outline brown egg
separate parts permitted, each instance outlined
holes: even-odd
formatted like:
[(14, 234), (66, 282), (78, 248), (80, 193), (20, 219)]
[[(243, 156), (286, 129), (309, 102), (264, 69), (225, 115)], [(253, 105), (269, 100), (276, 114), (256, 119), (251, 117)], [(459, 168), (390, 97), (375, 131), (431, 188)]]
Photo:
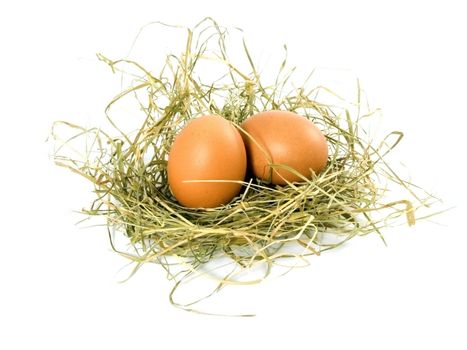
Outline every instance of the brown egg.
[(169, 186), (176, 199), (184, 206), (194, 208), (205, 208), (216, 207), (230, 202), (239, 192), (242, 184), (230, 182), (183, 182), (193, 180), (212, 180), (243, 181), (246, 173), (246, 151), (240, 133), (230, 122), (220, 116), (208, 115), (191, 120), (176, 137), (169, 154), (168, 165), (167, 169)]
[(242, 136), (247, 151), (248, 167), (255, 177), (277, 184), (286, 184), (286, 181), (291, 182), (304, 181), (299, 176), (288, 170), (283, 168), (272, 169), (269, 163), (290, 166), (307, 178), (311, 178), (312, 174), (311, 169), (316, 173), (322, 171), (327, 164), (328, 148), (326, 138), (317, 126), (308, 119), (293, 112), (273, 110), (256, 114), (244, 121), (241, 126), (253, 139), (244, 134)]

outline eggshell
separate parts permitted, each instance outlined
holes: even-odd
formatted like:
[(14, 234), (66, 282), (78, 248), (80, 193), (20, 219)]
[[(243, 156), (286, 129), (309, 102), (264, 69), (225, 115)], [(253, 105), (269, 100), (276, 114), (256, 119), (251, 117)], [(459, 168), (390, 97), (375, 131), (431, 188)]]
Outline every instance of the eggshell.
[(242, 184), (229, 182), (194, 182), (188, 183), (183, 181), (196, 180), (211, 180), (244, 181), (247, 162), (245, 148), (240, 133), (231, 123), (222, 117), (214, 115), (208, 115), (191, 120), (175, 138), (169, 154), (167, 170), (168, 174), (168, 183), (173, 194), (180, 204), (187, 207), (196, 208), (205, 208), (216, 207), (230, 202), (239, 192)]
[(279, 164), (291, 167), (307, 178), (311, 178), (312, 174), (311, 169), (317, 174), (326, 167), (328, 152), (328, 145), (325, 137), (318, 127), (310, 120), (293, 112), (273, 110), (256, 114), (244, 121), (241, 126), (252, 138), (244, 134), (242, 135), (247, 152), (248, 166), (254, 176), (274, 184), (285, 184), (289, 182), (304, 181), (299, 176), (284, 168), (273, 170), (269, 164)]

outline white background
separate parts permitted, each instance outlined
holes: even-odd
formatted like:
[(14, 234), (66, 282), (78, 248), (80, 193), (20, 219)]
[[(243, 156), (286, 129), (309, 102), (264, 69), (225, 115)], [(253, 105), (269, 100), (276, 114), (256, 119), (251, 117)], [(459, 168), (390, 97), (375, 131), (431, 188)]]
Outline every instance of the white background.
[[(466, 190), (464, 177), (467, 62), (465, 47), (466, 21), (462, 1), (264, 1), (174, 1), (26, 1), (4, 2), (0, 5), (0, 247), (0, 348), (5, 349), (140, 349), (173, 348), (235, 349), (244, 348), (391, 349), (466, 349), (467, 311), (465, 213)], [(445, 200), (439, 208), (456, 207), (436, 219), (437, 223), (421, 222), (411, 229), (397, 228), (386, 232), (387, 248), (374, 235), (352, 241), (344, 248), (311, 260), (311, 266), (255, 287), (228, 291), (218, 306), (236, 303), (240, 312), (256, 312), (256, 318), (209, 317), (181, 311), (169, 305), (167, 296), (171, 286), (158, 266), (146, 267), (127, 283), (119, 284), (119, 271), (126, 262), (110, 251), (104, 227), (80, 228), (73, 224), (81, 218), (76, 212), (92, 198), (84, 180), (52, 165), (45, 141), (53, 121), (61, 118), (84, 124), (101, 117), (106, 101), (119, 91), (118, 80), (94, 56), (99, 51), (113, 58), (124, 57), (139, 28), (153, 20), (190, 26), (209, 14), (226, 26), (243, 27), (251, 46), (264, 51), (288, 43), (291, 61), (300, 66), (350, 70), (358, 76), (373, 105), (383, 108), (386, 127), (404, 130), (406, 137), (395, 158), (407, 165), (413, 180)]]

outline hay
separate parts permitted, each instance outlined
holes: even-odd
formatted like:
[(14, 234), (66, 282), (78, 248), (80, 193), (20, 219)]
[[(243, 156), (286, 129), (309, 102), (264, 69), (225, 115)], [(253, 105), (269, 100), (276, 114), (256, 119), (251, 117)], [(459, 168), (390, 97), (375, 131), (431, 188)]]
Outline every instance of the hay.
[[(285, 59), (273, 84), (265, 85), (244, 42), (245, 56), (250, 65), (250, 72), (243, 72), (229, 60), (226, 45), (227, 30), (211, 19), (207, 19), (187, 31), (186, 50), (178, 56), (169, 54), (159, 74), (154, 74), (135, 61), (125, 59), (113, 61), (100, 54), (98, 58), (116, 72), (131, 74), (132, 84), (109, 103), (105, 111), (112, 133), (96, 128), (88, 129), (65, 122), (57, 122), (52, 133), (55, 140), (54, 158), (57, 164), (81, 175), (93, 184), (96, 198), (84, 212), (91, 216), (104, 216), (109, 230), (126, 236), (130, 244), (127, 250), (117, 249), (113, 241), (114, 234), (109, 234), (114, 250), (135, 263), (134, 272), (145, 263), (161, 264), (175, 282), (175, 287), (209, 262), (221, 257), (228, 257), (242, 272), (259, 264), (266, 266), (263, 278), (252, 278), (251, 283), (259, 282), (269, 274), (273, 266), (283, 259), (295, 258), (301, 260), (337, 247), (355, 236), (377, 233), (382, 237), (381, 231), (403, 217), (409, 225), (414, 225), (416, 209), (425, 205), (431, 197), (408, 182), (400, 178), (385, 159), (402, 138), (402, 132), (392, 132), (379, 142), (372, 142), (361, 125), (373, 115), (372, 111), (362, 112), (364, 106), (359, 86), (357, 101), (348, 104), (323, 86), (309, 88), (305, 85), (290, 88), (293, 69), (289, 70)], [(247, 179), (239, 196), (227, 205), (210, 209), (191, 209), (180, 206), (169, 192), (166, 170), (168, 153), (175, 136), (189, 120), (203, 114), (219, 114), (238, 126), (247, 117), (258, 111), (280, 109), (297, 112), (310, 119), (322, 129), (328, 140), (330, 156), (326, 170), (311, 179), (283, 186), (273, 186), (255, 179)], [(135, 99), (144, 115), (137, 129), (129, 132), (123, 130), (112, 117), (112, 111), (122, 99)], [(200, 62), (213, 62), (224, 67), (225, 73), (217, 80), (204, 81), (197, 68)], [(65, 152), (75, 140), (86, 140), (83, 157), (71, 157)], [(219, 280), (219, 287), (231, 283), (243, 283), (232, 273)], [(405, 193), (401, 199), (386, 201), (387, 189), (395, 189), (397, 193)], [(335, 97), (337, 103), (332, 105), (319, 102), (322, 95)], [(65, 127), (73, 131), (72, 136), (63, 139), (58, 127)]]

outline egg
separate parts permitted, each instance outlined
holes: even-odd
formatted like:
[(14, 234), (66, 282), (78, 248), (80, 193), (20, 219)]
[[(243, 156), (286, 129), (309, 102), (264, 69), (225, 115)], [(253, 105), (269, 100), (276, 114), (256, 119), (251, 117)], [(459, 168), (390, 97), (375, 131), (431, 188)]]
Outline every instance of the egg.
[(247, 134), (242, 134), (248, 156), (248, 167), (255, 177), (276, 184), (283, 185), (289, 182), (304, 181), (298, 175), (285, 168), (277, 167), (273, 169), (270, 164), (284, 165), (294, 169), (306, 178), (312, 178), (312, 170), (317, 174), (323, 170), (327, 164), (328, 152), (327, 140), (321, 131), (312, 121), (298, 114), (288, 111), (271, 110), (259, 113), (248, 118), (240, 126)]
[[(245, 147), (240, 134), (236, 127), (224, 118), (216, 115), (207, 115), (191, 120), (176, 137), (169, 153), (167, 169), (169, 186), (172, 193), (179, 203), (186, 207), (195, 208), (210, 208), (229, 203), (240, 192), (242, 184), (238, 181), (244, 181), (247, 163)], [(217, 182), (185, 182), (197, 180), (219, 181)]]

